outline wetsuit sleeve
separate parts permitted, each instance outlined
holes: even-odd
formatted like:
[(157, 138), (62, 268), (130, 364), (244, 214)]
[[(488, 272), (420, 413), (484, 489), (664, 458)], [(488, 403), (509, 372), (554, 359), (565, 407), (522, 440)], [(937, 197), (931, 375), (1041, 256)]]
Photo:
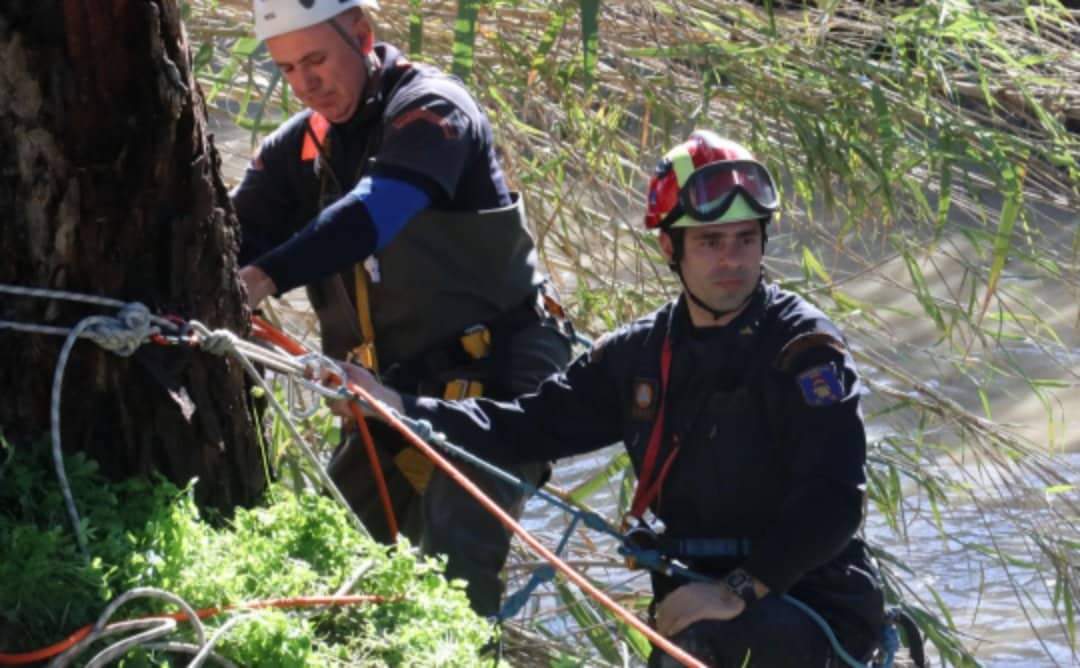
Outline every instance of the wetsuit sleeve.
[(280, 292), (311, 283), (322, 277), (342, 270), (365, 259), (374, 252), (385, 247), (406, 223), (430, 204), (427, 194), (410, 183), (390, 178), (376, 176), (363, 178), (355, 188), (322, 212), (296, 236), (259, 257), (254, 263), (271, 277)]
[(458, 187), (465, 169), (477, 146), (473, 124), (464, 110), (447, 100), (435, 95), (427, 95), (403, 104), (400, 108), (389, 110), (383, 138), (372, 168), (372, 173), (406, 181), (424, 190), (435, 203), (444, 202), (452, 198)]
[(754, 538), (752, 554), (743, 565), (744, 569), (778, 593), (786, 591), (807, 572), (827, 562), (845, 547), (858, 529), (862, 516), (865, 477), (866, 437), (859, 406), (859, 382), (851, 356), (837, 342), (833, 345), (818, 345), (803, 351), (788, 363), (778, 378), (778, 408), (785, 422), (785, 442), (782, 447), (789, 470), (791, 483), (775, 521)]
[(533, 394), (523, 396), (512, 402), (500, 402), (484, 399), (450, 402), (431, 398), (403, 397), (406, 414), (416, 418), (428, 420), (452, 442), (484, 458), (497, 463), (510, 464), (528, 461), (546, 461), (588, 452), (619, 441), (621, 437), (621, 421), (615, 376), (611, 372), (607, 358), (600, 358), (595, 352), (581, 355), (564, 372), (547, 378)]

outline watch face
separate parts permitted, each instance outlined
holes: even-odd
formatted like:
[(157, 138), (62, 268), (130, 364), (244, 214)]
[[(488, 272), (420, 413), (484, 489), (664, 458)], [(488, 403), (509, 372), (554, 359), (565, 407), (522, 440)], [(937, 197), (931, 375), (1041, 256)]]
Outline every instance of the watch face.
[(749, 603), (757, 599), (752, 580), (746, 572), (738, 569), (728, 574), (724, 579), (725, 584), (737, 595), (745, 601)]

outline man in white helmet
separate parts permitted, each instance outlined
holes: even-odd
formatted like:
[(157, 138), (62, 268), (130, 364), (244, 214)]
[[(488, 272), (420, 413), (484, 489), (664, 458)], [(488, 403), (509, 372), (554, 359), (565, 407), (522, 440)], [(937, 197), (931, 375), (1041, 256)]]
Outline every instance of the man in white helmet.
[[(385, 383), (407, 393), (451, 398), (480, 395), (506, 398), (533, 390), (542, 379), (564, 367), (569, 358), (568, 324), (551, 316), (520, 199), (508, 189), (496, 155), (490, 122), (460, 81), (430, 67), (409, 63), (396, 48), (376, 42), (366, 9), (378, 8), (375, 0), (254, 0), (256, 33), (306, 109), (291, 118), (265, 140), (232, 197), (241, 223), (240, 273), (253, 307), (267, 296), (305, 285), (319, 318), (325, 354), (358, 362), (380, 374)], [(498, 577), (510, 544), (506, 531), (462, 490), (381, 425), (372, 425), (393, 505), (393, 516), (402, 532), (428, 552), (448, 555), (447, 576), (465, 578), (473, 607), (483, 615), (496, 613), (502, 589)], [(373, 534), (383, 541), (393, 540), (390, 518), (379, 502), (371, 465), (351, 430), (329, 466), (332, 476)], [(519, 511), (522, 499), (519, 491), (474, 472), (474, 477), (505, 507)], [(536, 483), (547, 467), (528, 463), (517, 472)]]

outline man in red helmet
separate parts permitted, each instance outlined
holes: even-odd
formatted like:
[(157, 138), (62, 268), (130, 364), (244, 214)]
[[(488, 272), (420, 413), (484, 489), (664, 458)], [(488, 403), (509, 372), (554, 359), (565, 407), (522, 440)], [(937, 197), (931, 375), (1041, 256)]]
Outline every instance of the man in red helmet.
[[(701, 130), (663, 157), (649, 186), (646, 226), (659, 231), (660, 246), (683, 285), (682, 295), (648, 316), (609, 334), (564, 372), (546, 379), (535, 393), (506, 404), (481, 399), (451, 402), (401, 395), (381, 387), (359, 368), (349, 372), (385, 402), (413, 417), (428, 419), (454, 442), (501, 464), (582, 454), (622, 440), (640, 481), (627, 517), (631, 529), (625, 549), (656, 549), (670, 564), (685, 563), (695, 575), (668, 568), (653, 573), (654, 617), (657, 630), (711, 666), (823, 666), (870, 658), (876, 650), (884, 616), (881, 588), (865, 544), (855, 536), (863, 516), (866, 438), (859, 408), (860, 382), (842, 335), (820, 311), (799, 297), (763, 280), (761, 265), (768, 226), (779, 205), (775, 184), (767, 169), (743, 147)], [(676, 665), (663, 652), (653, 651), (650, 666)], [(840, 640), (832, 644), (825, 626)]]

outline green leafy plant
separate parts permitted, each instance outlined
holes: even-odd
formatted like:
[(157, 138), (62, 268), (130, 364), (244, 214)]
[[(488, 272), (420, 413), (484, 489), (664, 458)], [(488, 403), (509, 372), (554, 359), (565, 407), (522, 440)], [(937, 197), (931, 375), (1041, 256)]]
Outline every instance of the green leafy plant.
[[(84, 561), (68, 528), (46, 448), (16, 452), (4, 469), (0, 494), (0, 613), (0, 647), (8, 652), (41, 648), (94, 621), (112, 598), (137, 587), (155, 587), (179, 596), (196, 609), (240, 605), (249, 601), (335, 594), (349, 580), (348, 591), (385, 597), (385, 601), (356, 607), (329, 608), (309, 618), (286, 610), (232, 611), (208, 621), (208, 634), (236, 615), (251, 615), (231, 628), (215, 650), (243, 666), (323, 666), (332, 661), (370, 665), (476, 665), (480, 649), (492, 639), (492, 628), (472, 613), (460, 584), (445, 581), (440, 562), (420, 559), (403, 543), (389, 550), (356, 533), (342, 509), (324, 496), (274, 487), (271, 504), (236, 511), (232, 518), (203, 518), (194, 503), (191, 487), (183, 491), (162, 480), (106, 483), (94, 463), (79, 455), (67, 458), (66, 465), (75, 498), (83, 513), (92, 560)], [(115, 620), (176, 611), (155, 599), (137, 599), (121, 608)], [(194, 639), (188, 627), (176, 636), (190, 642)]]

